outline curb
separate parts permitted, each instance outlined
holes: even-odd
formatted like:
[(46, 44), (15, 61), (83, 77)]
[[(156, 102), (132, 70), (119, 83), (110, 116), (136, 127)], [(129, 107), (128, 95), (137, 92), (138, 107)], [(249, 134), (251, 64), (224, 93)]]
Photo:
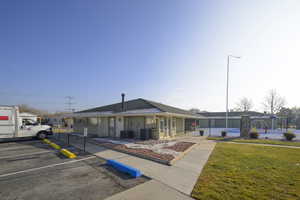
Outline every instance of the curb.
[(43, 139), (43, 143), (44, 142), (48, 144), (52, 143), (51, 142), (51, 141), (47, 139)]
[(73, 153), (71, 152), (66, 149), (61, 149), (60, 152), (61, 153), (67, 157), (69, 158), (73, 158), (71, 159), (78, 157)]
[(50, 145), (52, 147), (58, 150), (62, 149), (61, 148), (60, 146), (54, 143), (47, 139), (43, 139), (43, 143), (44, 141), (45, 143)]
[(58, 150), (62, 149), (61, 148), (60, 146), (56, 144), (51, 142), (49, 145)]
[(73, 153), (66, 149), (62, 148), (58, 145), (54, 143), (47, 139), (43, 139), (43, 143), (44, 141), (45, 143), (50, 145), (52, 147), (57, 150), (61, 150), (59, 152), (66, 156), (66, 157), (71, 158), (72, 158), (72, 159), (77, 157), (76, 154)]

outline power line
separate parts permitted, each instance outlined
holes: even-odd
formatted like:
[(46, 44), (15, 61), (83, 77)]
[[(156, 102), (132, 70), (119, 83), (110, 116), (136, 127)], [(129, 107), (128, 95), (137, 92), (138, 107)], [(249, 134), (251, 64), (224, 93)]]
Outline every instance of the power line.
[(66, 110), (70, 112), (74, 112), (75, 110), (72, 105), (73, 105), (76, 103), (72, 100), (74, 100), (74, 97), (70, 96), (67, 96), (65, 97), (67, 100), (66, 104), (67, 106)]

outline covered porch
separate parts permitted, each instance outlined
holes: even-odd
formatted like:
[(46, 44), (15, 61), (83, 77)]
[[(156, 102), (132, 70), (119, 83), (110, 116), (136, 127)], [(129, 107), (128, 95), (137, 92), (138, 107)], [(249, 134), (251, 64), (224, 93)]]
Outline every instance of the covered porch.
[(133, 132), (135, 139), (141, 139), (141, 129), (151, 129), (151, 139), (167, 139), (176, 137), (186, 135), (186, 133), (195, 129), (195, 125), (199, 123), (197, 118), (191, 120), (196, 123), (190, 123), (191, 119), (189, 116), (185, 116), (173, 114), (160, 114), (154, 114), (132, 115), (126, 115), (104, 116), (99, 115), (89, 116), (82, 116), (74, 118), (74, 131), (76, 132), (83, 133), (83, 128), (88, 128), (89, 135), (99, 137), (103, 137), (120, 138), (121, 134), (121, 131), (129, 131)]

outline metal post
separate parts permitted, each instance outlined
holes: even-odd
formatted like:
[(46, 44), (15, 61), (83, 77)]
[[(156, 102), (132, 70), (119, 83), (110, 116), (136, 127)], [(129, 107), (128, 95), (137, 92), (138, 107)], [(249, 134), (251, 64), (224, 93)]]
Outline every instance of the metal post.
[(211, 136), (211, 119), (209, 119), (209, 136)]
[(67, 143), (69, 146), (69, 134), (67, 132)]
[(228, 56), (227, 59), (227, 79), (226, 94), (226, 130), (228, 127), (228, 95), (229, 81), (229, 60), (230, 56)]
[(228, 55), (227, 58), (227, 79), (226, 94), (226, 130), (228, 127), (228, 98), (229, 82), (229, 73), (230, 57), (231, 57), (235, 58), (240, 59), (240, 57), (231, 55)]
[(85, 153), (86, 143), (86, 138), (88, 134), (88, 128), (84, 128), (83, 142), (83, 150)]
[(84, 141), (83, 150), (85, 153), (86, 143), (86, 136), (85, 135), (83, 139)]

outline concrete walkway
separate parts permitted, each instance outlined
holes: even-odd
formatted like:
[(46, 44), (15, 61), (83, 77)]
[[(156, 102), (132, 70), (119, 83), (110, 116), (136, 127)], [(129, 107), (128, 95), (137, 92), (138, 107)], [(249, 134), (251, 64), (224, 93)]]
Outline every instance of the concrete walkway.
[(87, 151), (105, 159), (113, 159), (141, 170), (143, 174), (153, 179), (148, 182), (109, 198), (109, 200), (130, 199), (192, 199), (190, 195), (197, 180), (203, 168), (215, 146), (215, 141), (207, 140), (203, 137), (188, 137), (179, 139), (183, 141), (191, 141), (199, 144), (195, 147), (180, 160), (176, 161), (174, 165), (170, 166), (165, 165), (133, 156), (108, 149), (95, 144), (88, 143), (86, 147)]

